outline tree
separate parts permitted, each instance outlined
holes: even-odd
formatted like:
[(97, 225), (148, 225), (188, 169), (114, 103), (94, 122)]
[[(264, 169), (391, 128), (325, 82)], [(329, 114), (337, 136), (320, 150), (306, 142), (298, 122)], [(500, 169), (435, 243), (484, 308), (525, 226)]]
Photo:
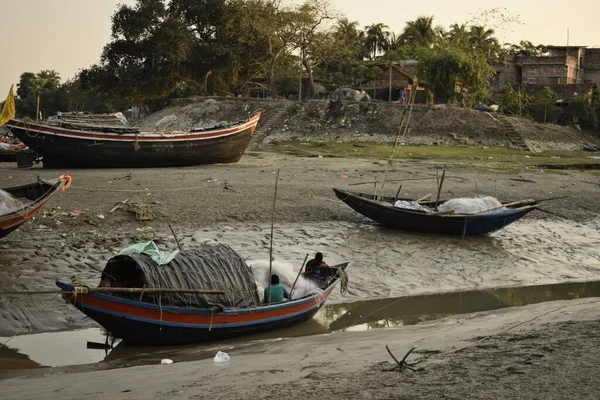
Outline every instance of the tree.
[[(289, 50), (294, 33), (292, 24), (293, 14), (290, 9), (283, 7), (280, 0), (234, 0), (229, 3), (231, 14), (227, 19), (226, 28), (226, 36), (239, 45), (244, 44), (245, 48), (239, 48), (236, 54), (243, 54), (244, 58), (240, 60), (248, 66), (248, 56), (252, 54), (251, 60), (256, 65), (254, 69), (258, 74), (262, 73), (268, 75), (271, 94), (274, 98), (277, 94), (276, 70), (279, 59)], [(241, 36), (240, 32), (245, 32)]]
[(364, 45), (366, 50), (369, 55), (370, 59), (376, 59), (378, 54), (382, 53), (384, 51), (388, 48), (388, 44), (389, 32), (384, 30), (389, 27), (382, 23), (378, 23), (365, 27), (365, 36)]
[(504, 111), (515, 115), (525, 115), (531, 101), (531, 98), (527, 92), (525, 84), (521, 84), (516, 91), (511, 84), (507, 83), (503, 87), (499, 96), (499, 102), (504, 107)]
[(500, 46), (498, 40), (494, 36), (494, 30), (480, 25), (475, 26), (471, 26), (468, 37), (470, 46), (475, 54), (479, 54), (492, 59), (496, 59), (500, 50)]
[(587, 101), (583, 95), (578, 95), (570, 99), (566, 108), (559, 118), (558, 123), (562, 125), (568, 125), (572, 123), (578, 123), (583, 129), (592, 130), (596, 130), (598, 127), (598, 121), (597, 116), (594, 110)]
[(475, 103), (487, 99), (491, 91), (490, 81), (496, 72), (488, 62), (486, 56), (474, 52), (468, 42), (461, 41), (455, 36), (457, 40), (452, 40), (452, 35), (461, 35), (460, 28), (452, 30), (444, 37), (439, 37), (430, 47), (422, 46), (417, 54), (418, 61), (417, 70), (419, 79), (427, 84), (437, 102), (445, 102), (454, 98), (457, 91), (465, 91), (471, 103)]
[(437, 36), (436, 31), (433, 25), (434, 16), (422, 16), (413, 21), (408, 21), (401, 36), (404, 43), (414, 48), (425, 47), (431, 47)]
[(36, 74), (33, 80), (33, 90), (36, 96), (36, 119), (39, 120), (40, 112), (40, 102), (41, 94), (46, 92), (55, 90), (59, 87), (60, 83), (60, 76), (58, 72), (54, 70), (43, 70)]
[(447, 34), (447, 38), (454, 43), (468, 43), (470, 38), (470, 34), (467, 23), (459, 24), (455, 23), (450, 26), (450, 30)]
[(332, 56), (324, 51), (324, 47), (332, 43), (332, 36), (325, 33), (323, 28), (326, 22), (334, 17), (326, 0), (307, 0), (298, 6), (294, 13), (291, 21), (293, 29), (294, 35), (291, 42), (293, 46), (300, 54), (300, 60), (305, 70), (308, 77), (308, 93), (305, 94), (309, 98), (313, 97), (315, 92), (314, 75), (314, 68), (323, 61), (323, 57), (327, 55)]
[[(163, 96), (171, 92), (180, 80), (179, 74), (185, 71), (184, 63), (192, 53), (194, 42), (194, 33), (176, 12), (170, 12), (165, 0), (137, 0), (136, 6), (120, 5), (112, 18), (112, 41), (104, 47), (100, 63), (80, 74), (84, 88), (95, 87), (113, 97), (124, 97), (135, 103), (147, 99)], [(179, 2), (173, 1), (171, 6), (175, 7)]]
[(556, 121), (559, 113), (559, 110), (555, 103), (558, 99), (556, 92), (549, 87), (546, 87), (535, 92), (528, 107), (527, 112), (538, 122), (546, 123), (549, 121)]
[(546, 50), (543, 45), (534, 45), (529, 41), (520, 41), (520, 44), (514, 44), (506, 43), (502, 49), (499, 52), (500, 55), (512, 55), (535, 56), (539, 56), (543, 55)]
[(431, 50), (423, 52), (417, 65), (417, 70), (419, 79), (424, 79), (436, 102), (440, 103), (444, 103), (449, 99), (453, 99), (456, 91), (457, 82), (464, 66), (464, 55), (460, 50), (451, 48), (441, 48), (436, 51)]
[(20, 79), (17, 85), (17, 95), (20, 99), (24, 100), (31, 97), (35, 95), (34, 84), (35, 78), (35, 74), (31, 72), (25, 72), (20, 75)]

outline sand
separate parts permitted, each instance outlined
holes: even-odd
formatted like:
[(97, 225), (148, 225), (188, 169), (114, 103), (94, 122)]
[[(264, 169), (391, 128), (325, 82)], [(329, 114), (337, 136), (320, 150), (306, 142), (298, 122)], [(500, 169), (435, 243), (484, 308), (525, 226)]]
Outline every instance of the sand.
[[(165, 399), (176, 398), (189, 399), (278, 398), (301, 399), (339, 398), (350, 399), (461, 399), (465, 398), (482, 399), (516, 398), (527, 399), (595, 399), (600, 388), (596, 379), (600, 369), (597, 362), (597, 351), (600, 341), (597, 332), (600, 327), (598, 299), (553, 302), (443, 319), (430, 323), (392, 329), (324, 335), (271, 341), (244, 348), (227, 350), (232, 360), (222, 364), (214, 363), (212, 359), (163, 365), (153, 365), (111, 370), (98, 370), (96, 365), (22, 371), (0, 374), (4, 399)], [(422, 359), (417, 371), (393, 371), (394, 363), (385, 350), (387, 344), (399, 358), (414, 345), (419, 346), (407, 360), (411, 362)]]
[[(374, 180), (385, 168), (372, 160), (355, 159), (299, 158), (259, 152), (247, 155), (236, 165), (169, 169), (52, 171), (48, 170), (18, 170), (11, 164), (1, 165), (0, 187), (24, 184), (40, 178), (53, 178), (65, 172), (73, 173), (73, 187), (58, 194), (42, 213), (0, 242), (0, 290), (51, 289), (55, 280), (74, 276), (94, 282), (107, 259), (118, 250), (134, 242), (157, 238), (162, 247), (175, 247), (166, 221), (170, 221), (185, 247), (207, 236), (222, 240), (257, 259), (265, 259), (275, 172), (281, 169), (276, 219), (277, 257), (299, 265), (305, 254), (326, 247), (334, 260), (347, 257), (357, 261), (348, 298), (332, 297), (334, 302), (486, 287), (600, 279), (598, 178), (595, 172), (529, 170), (509, 173), (480, 166), (473, 168), (449, 164), (443, 196), (471, 196), (485, 192), (504, 200), (572, 196), (546, 203), (547, 212), (532, 213), (519, 223), (487, 238), (466, 241), (388, 232), (362, 218), (334, 197), (331, 187), (372, 189), (371, 185), (349, 187), (349, 183)], [(228, 351), (233, 360), (225, 366), (206, 360), (103, 371), (94, 366), (2, 373), (2, 398), (98, 398), (304, 398), (432, 398), (596, 398), (598, 303), (591, 299), (537, 305), (445, 319), (409, 327), (306, 337), (250, 345)], [(94, 326), (70, 307), (52, 298), (15, 299), (4, 295), (0, 299), (2, 335)], [(403, 196), (418, 197), (435, 191), (435, 176), (441, 167), (432, 162), (400, 162), (389, 179), (422, 178), (404, 183)], [(428, 358), (419, 372), (386, 372), (390, 359), (383, 346), (388, 343), (398, 356), (416, 343)], [(122, 208), (110, 213), (115, 204), (126, 199), (145, 202), (154, 208), (154, 221), (140, 222)], [(388, 193), (395, 193), (397, 183), (388, 187)], [(376, 273), (367, 267), (375, 259)], [(85, 215), (71, 215), (74, 210), (84, 211)]]

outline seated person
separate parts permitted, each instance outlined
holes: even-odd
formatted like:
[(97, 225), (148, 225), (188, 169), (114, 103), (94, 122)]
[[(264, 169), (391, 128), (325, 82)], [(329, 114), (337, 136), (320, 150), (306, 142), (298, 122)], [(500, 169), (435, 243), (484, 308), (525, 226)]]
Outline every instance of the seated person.
[[(284, 299), (289, 299), (289, 293), (285, 287), (279, 283), (279, 279), (278, 275), (274, 274), (271, 277), (271, 282), (270, 289), (271, 298), (270, 303), (275, 303), (284, 301)], [(269, 285), (264, 290), (264, 301), (267, 305), (269, 302)]]
[(323, 260), (323, 254), (319, 252), (315, 254), (315, 258), (311, 260), (306, 264), (305, 273), (307, 275), (317, 275), (323, 278), (329, 277), (333, 275), (333, 269), (327, 265)]

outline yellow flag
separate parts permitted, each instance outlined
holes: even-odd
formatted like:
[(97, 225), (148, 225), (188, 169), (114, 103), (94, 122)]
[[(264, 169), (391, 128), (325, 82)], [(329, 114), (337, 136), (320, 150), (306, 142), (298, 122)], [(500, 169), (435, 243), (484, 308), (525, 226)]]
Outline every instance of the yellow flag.
[(7, 122), (11, 119), (15, 117), (15, 106), (13, 90), (13, 86), (12, 84), (5, 102), (1, 113), (0, 114), (0, 126), (4, 125)]

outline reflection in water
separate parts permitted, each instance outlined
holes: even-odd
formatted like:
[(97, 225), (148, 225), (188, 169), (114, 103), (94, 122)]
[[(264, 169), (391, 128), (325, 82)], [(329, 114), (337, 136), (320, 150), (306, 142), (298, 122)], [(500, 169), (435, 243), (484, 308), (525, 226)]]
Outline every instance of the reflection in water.
[[(213, 357), (217, 350), (227, 351), (235, 348), (238, 355), (261, 341), (271, 341), (286, 337), (305, 336), (329, 333), (387, 328), (415, 324), (447, 316), (484, 311), (556, 300), (566, 300), (600, 296), (600, 281), (589, 282), (506, 288), (370, 300), (328, 305), (322, 308), (312, 320), (290, 328), (202, 345), (190, 345), (174, 347), (149, 347), (129, 346), (121, 342), (106, 355), (103, 350), (86, 350), (86, 341), (105, 342), (100, 329), (19, 336), (10, 342), (20, 353), (15, 350), (0, 352), (1, 368), (6, 370), (6, 365), (19, 365), (7, 363), (5, 359), (20, 360), (23, 369), (38, 363), (49, 366), (78, 364), (102, 361), (107, 363), (106, 367), (118, 367), (159, 363), (161, 358), (170, 358), (177, 362), (201, 359)], [(247, 351), (257, 352), (256, 348)]]

